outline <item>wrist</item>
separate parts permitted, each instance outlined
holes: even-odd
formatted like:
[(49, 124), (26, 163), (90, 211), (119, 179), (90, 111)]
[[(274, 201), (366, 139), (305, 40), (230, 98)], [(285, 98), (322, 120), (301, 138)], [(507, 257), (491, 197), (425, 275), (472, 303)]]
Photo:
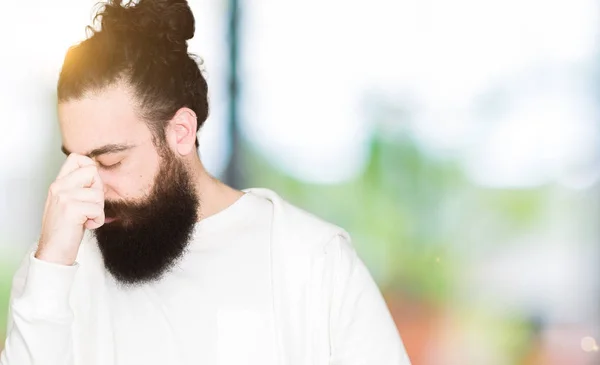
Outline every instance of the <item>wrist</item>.
[(75, 255), (64, 252), (61, 252), (57, 250), (53, 250), (47, 245), (41, 245), (36, 251), (34, 255), (36, 259), (50, 263), (63, 265), (67, 266), (71, 266), (75, 263), (76, 259)]

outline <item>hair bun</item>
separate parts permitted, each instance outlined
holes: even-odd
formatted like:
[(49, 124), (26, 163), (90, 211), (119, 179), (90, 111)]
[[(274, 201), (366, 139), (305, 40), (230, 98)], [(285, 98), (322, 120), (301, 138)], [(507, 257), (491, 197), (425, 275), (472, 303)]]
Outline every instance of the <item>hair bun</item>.
[(95, 16), (101, 18), (101, 32), (132, 35), (138, 35), (150, 38), (177, 43), (184, 43), (195, 35), (195, 20), (191, 10), (186, 0), (140, 0), (136, 5), (131, 1), (122, 6), (121, 0), (110, 0), (105, 4), (103, 9)]

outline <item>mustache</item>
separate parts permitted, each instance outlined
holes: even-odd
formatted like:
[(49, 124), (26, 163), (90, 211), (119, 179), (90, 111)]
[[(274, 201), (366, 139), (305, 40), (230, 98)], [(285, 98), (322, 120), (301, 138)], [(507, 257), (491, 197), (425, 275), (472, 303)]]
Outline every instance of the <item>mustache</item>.
[(112, 218), (126, 217), (130, 219), (140, 218), (144, 216), (148, 211), (147, 207), (142, 203), (138, 202), (118, 201), (105, 201), (104, 205), (104, 209), (105, 217)]

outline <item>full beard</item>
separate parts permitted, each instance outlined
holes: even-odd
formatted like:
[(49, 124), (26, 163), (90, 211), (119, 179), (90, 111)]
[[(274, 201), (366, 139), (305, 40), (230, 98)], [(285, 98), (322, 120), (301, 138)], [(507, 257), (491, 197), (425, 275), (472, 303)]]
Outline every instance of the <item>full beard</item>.
[(163, 158), (152, 189), (147, 197), (139, 201), (105, 201), (105, 216), (117, 219), (99, 228), (94, 231), (106, 268), (119, 283), (129, 286), (138, 285), (159, 280), (174, 267), (184, 255), (189, 242), (192, 237), (195, 224), (198, 219), (198, 209), (200, 202), (195, 190), (190, 174), (183, 163), (174, 156), (167, 148), (163, 153)]

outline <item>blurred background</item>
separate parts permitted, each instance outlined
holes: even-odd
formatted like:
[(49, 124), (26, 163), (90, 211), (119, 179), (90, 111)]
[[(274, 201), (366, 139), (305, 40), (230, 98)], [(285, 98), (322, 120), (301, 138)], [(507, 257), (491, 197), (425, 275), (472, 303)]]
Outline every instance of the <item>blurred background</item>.
[[(265, 187), (275, 190), (291, 202), (349, 230), (355, 246), (382, 289), (414, 365), (577, 365), (600, 364), (600, 224), (600, 3), (592, 0), (372, 0), (368, 1), (314, 0), (189, 0), (198, 24), (189, 48), (204, 60), (212, 107), (211, 116), (200, 134), (201, 156), (211, 172), (238, 188)], [(0, 20), (0, 350), (4, 342), (11, 278), (26, 250), (37, 239), (46, 191), (63, 161), (57, 124), (55, 86), (64, 55), (69, 46), (84, 39), (96, 0), (65, 0), (53, 2), (37, 0), (5, 3)]]

